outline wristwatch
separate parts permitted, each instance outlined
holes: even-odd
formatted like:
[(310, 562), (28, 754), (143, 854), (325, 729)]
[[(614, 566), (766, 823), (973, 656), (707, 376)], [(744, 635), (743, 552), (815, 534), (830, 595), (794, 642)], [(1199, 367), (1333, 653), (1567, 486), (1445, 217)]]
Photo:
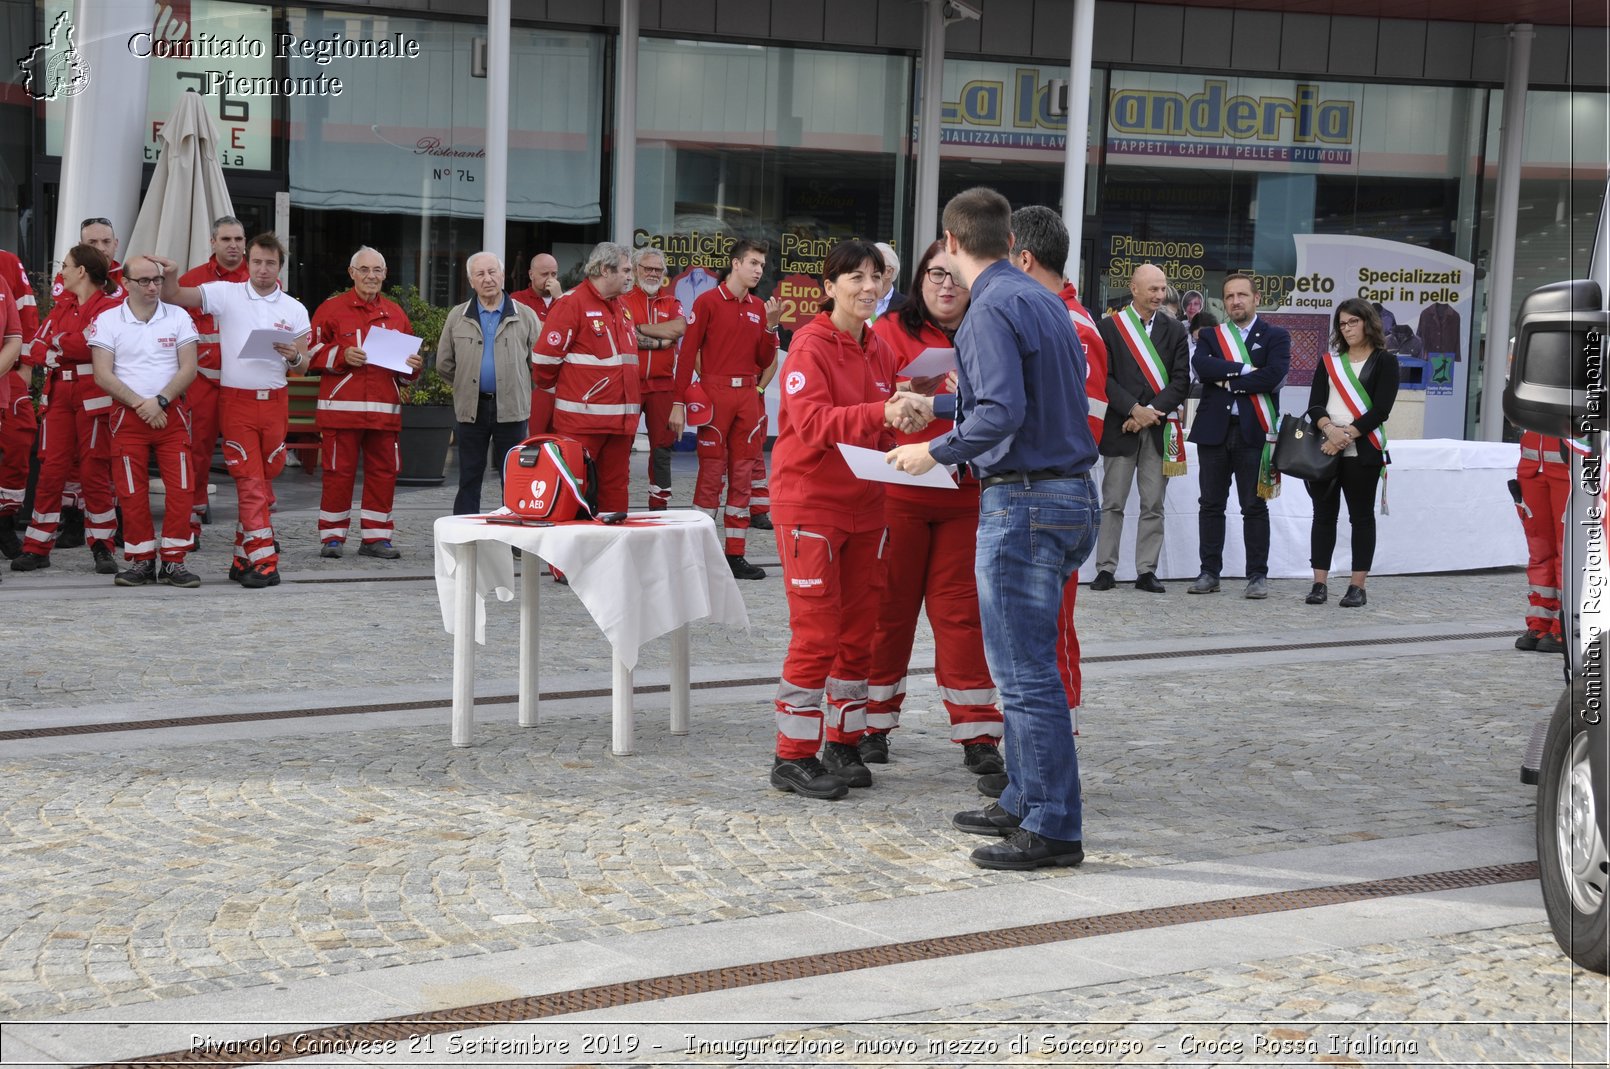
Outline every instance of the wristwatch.
[(164, 395), (158, 394), (155, 398), (159, 406), (159, 408), (165, 411), (169, 408), (171, 401)]

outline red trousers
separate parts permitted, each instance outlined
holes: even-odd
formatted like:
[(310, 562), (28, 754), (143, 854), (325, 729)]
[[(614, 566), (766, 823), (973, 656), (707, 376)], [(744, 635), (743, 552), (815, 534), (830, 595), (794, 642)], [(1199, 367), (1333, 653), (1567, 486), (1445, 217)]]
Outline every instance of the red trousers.
[(79, 395), (94, 389), (92, 380), (54, 380), (39, 436), (40, 470), (35, 490), (33, 515), (23, 543), (23, 551), (47, 556), (56, 539), (64, 490), (71, 490), (69, 482), (76, 472), (85, 513), (85, 537), (91, 547), (101, 543), (109, 550), (116, 527), (115, 500), (110, 471), (110, 449), (105, 408), (87, 412), (81, 405)]
[(592, 456), (599, 477), (598, 504), (602, 512), (623, 512), (629, 510), (629, 467), (634, 434), (574, 434), (568, 435), (584, 446)]
[(285, 468), (285, 439), (288, 417), (287, 389), (255, 390), (219, 387), (219, 420), (228, 470), (236, 484), (239, 518), (234, 557), (252, 567), (278, 568), (271, 518), (273, 498), (271, 481)]
[(20, 511), (25, 495), (32, 454), (38, 430), (38, 419), (25, 381), (13, 372), (10, 380), (12, 400), (0, 414), (0, 516), (13, 515)]
[(1561, 602), (1563, 521), (1570, 493), (1570, 467), (1560, 463), (1545, 463), (1523, 460), (1517, 474), (1524, 502), (1531, 515), (1521, 517), (1528, 549), (1527, 575), (1529, 587), (1528, 607), (1525, 620), (1528, 631), (1561, 636)]
[(1076, 712), (1082, 701), (1082, 672), (1080, 664), (1080, 648), (1075, 626), (1075, 605), (1079, 583), (1076, 571), (1065, 585), (1059, 609), (1058, 622), (1057, 649), (1058, 671), (1063, 683), (1070, 713), (1073, 718), (1074, 733), (1078, 734)]
[(189, 414), (182, 401), (169, 406), (166, 425), (160, 429), (151, 427), (130, 408), (116, 403), (109, 418), (113, 474), (123, 513), (125, 559), (132, 561), (150, 560), (159, 556), (149, 495), (149, 462), (154, 453), (165, 489), (160, 557), (165, 562), (183, 562), (190, 544), (190, 505), (196, 481), (193, 475)]
[(360, 509), (360, 530), (363, 543), (391, 541), (394, 535), (392, 514), (399, 463), (399, 431), (343, 428), (324, 430), (321, 435), (322, 486), (318, 528), (320, 541), (344, 541), (349, 533), (352, 497), (360, 460), (365, 471)]
[(191, 468), (196, 484), (192, 502), (191, 531), (199, 535), (202, 513), (207, 509), (209, 477), (214, 449), (219, 435), (218, 405), (220, 388), (217, 382), (198, 371), (197, 375), (185, 392), (185, 400), (190, 409), (191, 431)]
[(756, 451), (751, 464), (751, 481), (749, 507), (750, 516), (765, 515), (770, 511), (768, 474), (766, 469), (765, 444), (769, 431), (769, 419), (762, 396), (760, 406), (758, 429), (755, 435)]
[(835, 527), (778, 523), (777, 537), (785, 581), (791, 636), (776, 695), (777, 755), (787, 760), (816, 755), (825, 734), (827, 741), (854, 744), (867, 727), (868, 679), (878, 603), (885, 581), (884, 550), (888, 536), (884, 528), (854, 533)]
[(960, 744), (1002, 738), (1002, 716), (984, 652), (974, 566), (978, 520), (977, 487), (957, 493), (957, 504), (937, 507), (887, 495), (884, 512), (893, 551), (887, 561), (887, 592), (879, 604), (868, 682), (867, 728), (885, 732), (897, 727), (906, 689), (907, 673), (919, 612), (925, 603), (935, 640), (935, 671), (942, 700), (951, 720), (951, 740)]
[(700, 381), (712, 401), (712, 421), (698, 429), (697, 445), (698, 471), (693, 501), (696, 507), (712, 511), (720, 506), (723, 477), (727, 482), (725, 512), (721, 518), (727, 556), (744, 555), (748, 527), (753, 459), (758, 450), (755, 441), (761, 409), (751, 376), (747, 385), (732, 386), (732, 379), (705, 377)]
[(554, 408), (554, 395), (539, 388), (533, 388), (528, 423), (528, 436), (534, 436), (540, 434), (550, 433)]
[(646, 387), (642, 397), (642, 408), (650, 449), (648, 457), (649, 506), (651, 510), (669, 508), (671, 493), (671, 452), (677, 437), (671, 430), (668, 423), (674, 400), (674, 389), (648, 391)]

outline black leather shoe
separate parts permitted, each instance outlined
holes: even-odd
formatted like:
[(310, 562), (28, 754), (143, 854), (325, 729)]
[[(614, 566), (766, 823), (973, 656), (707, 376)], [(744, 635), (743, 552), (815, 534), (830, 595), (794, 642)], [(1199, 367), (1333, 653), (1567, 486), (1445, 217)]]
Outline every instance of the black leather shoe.
[(1028, 870), (1049, 866), (1078, 866), (1085, 858), (1081, 842), (1048, 839), (1020, 827), (1006, 842), (978, 847), (971, 854), (972, 863), (985, 868), (1011, 870)]
[(1536, 651), (1547, 654), (1558, 654), (1564, 652), (1564, 646), (1560, 636), (1551, 633), (1538, 637)]
[(816, 757), (794, 759), (786, 761), (779, 757), (774, 759), (774, 765), (770, 775), (770, 783), (776, 789), (794, 792), (810, 798), (832, 800), (840, 798), (848, 793), (848, 785), (838, 776), (829, 773)]
[(8, 559), (14, 559), (22, 552), (21, 543), (15, 531), (15, 519), (11, 516), (2, 516), (0, 520), (0, 555)]
[(829, 773), (841, 779), (851, 788), (863, 788), (872, 786), (873, 779), (869, 769), (865, 766), (856, 746), (844, 743), (828, 742), (823, 748), (822, 763)]
[(57, 548), (77, 548), (85, 545), (84, 517), (82, 509), (68, 507), (61, 509), (61, 516), (56, 543)]
[(92, 546), (92, 557), (94, 561), (94, 571), (99, 574), (117, 574), (119, 569), (111, 551), (104, 544), (98, 543)]
[(142, 586), (154, 583), (156, 579), (156, 569), (155, 562), (151, 560), (134, 561), (127, 570), (117, 573), (114, 579), (114, 584), (118, 586), (131, 587)]
[(766, 572), (762, 569), (749, 563), (743, 556), (728, 555), (726, 558), (734, 578), (748, 580), (757, 580), (766, 578)]
[(750, 517), (749, 528), (755, 530), (771, 531), (775, 528), (768, 512), (761, 514), (752, 514)]
[(1364, 588), (1356, 585), (1349, 585), (1348, 589), (1338, 603), (1340, 607), (1361, 607), (1367, 604), (1367, 596)]
[(1145, 592), (1160, 594), (1166, 593), (1166, 589), (1153, 572), (1147, 572), (1139, 575), (1134, 585), (1135, 589)]
[(30, 552), (22, 552), (11, 561), (10, 567), (13, 572), (25, 572), (48, 568), (51, 562), (48, 554), (37, 554)]
[(1003, 794), (1008, 782), (1008, 775), (1004, 772), (996, 774), (980, 776), (977, 781), (977, 787), (980, 793), (987, 797), (998, 798)]
[(1005, 766), (997, 744), (975, 742), (964, 744), (964, 766), (975, 775), (986, 775), (1004, 772)]
[(864, 764), (888, 764), (890, 747), (888, 733), (867, 731), (856, 746)]
[(1326, 584), (1315, 582), (1309, 593), (1305, 598), (1305, 603), (1309, 605), (1317, 605), (1324, 604), (1328, 599), (1328, 589)]
[(954, 815), (952, 821), (953, 826), (959, 830), (974, 834), (998, 836), (1010, 836), (1019, 829), (1020, 821), (1019, 817), (1006, 811), (995, 801), (980, 810), (963, 811)]
[(1543, 633), (1528, 629), (1515, 640), (1514, 648), (1521, 651), (1537, 651), (1539, 641)]
[(1112, 572), (1103, 570), (1098, 572), (1096, 576), (1090, 584), (1089, 589), (1093, 591), (1106, 591), (1114, 588), (1115, 584), (1115, 578)]

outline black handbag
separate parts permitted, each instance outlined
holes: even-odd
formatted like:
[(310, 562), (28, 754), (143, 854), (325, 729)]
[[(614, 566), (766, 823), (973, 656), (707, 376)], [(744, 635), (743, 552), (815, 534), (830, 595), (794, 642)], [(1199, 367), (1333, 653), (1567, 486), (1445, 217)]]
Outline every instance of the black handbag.
[(1274, 455), (1274, 466), (1281, 474), (1312, 481), (1327, 481), (1336, 477), (1341, 454), (1327, 455), (1320, 450), (1326, 439), (1305, 416), (1288, 415), (1283, 415)]

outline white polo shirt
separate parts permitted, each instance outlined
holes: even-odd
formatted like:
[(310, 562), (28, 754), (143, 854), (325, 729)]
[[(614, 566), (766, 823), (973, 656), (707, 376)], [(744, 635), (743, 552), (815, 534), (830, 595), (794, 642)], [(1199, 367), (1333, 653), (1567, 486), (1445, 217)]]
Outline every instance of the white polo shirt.
[(252, 331), (260, 329), (285, 330), (300, 338), (310, 333), (310, 317), (304, 306), (278, 287), (267, 297), (261, 295), (247, 282), (207, 282), (199, 287), (202, 298), (202, 310), (215, 318), (218, 327), (221, 361), (221, 386), (228, 388), (259, 390), (283, 388), (286, 384), (284, 360), (241, 360), (238, 356)]
[(112, 353), (114, 372), (119, 380), (141, 398), (154, 397), (171, 381), (179, 366), (178, 349), (185, 344), (197, 342), (198, 338), (190, 315), (182, 308), (159, 301), (150, 319), (142, 323), (127, 302), (98, 315), (85, 332), (87, 345)]

